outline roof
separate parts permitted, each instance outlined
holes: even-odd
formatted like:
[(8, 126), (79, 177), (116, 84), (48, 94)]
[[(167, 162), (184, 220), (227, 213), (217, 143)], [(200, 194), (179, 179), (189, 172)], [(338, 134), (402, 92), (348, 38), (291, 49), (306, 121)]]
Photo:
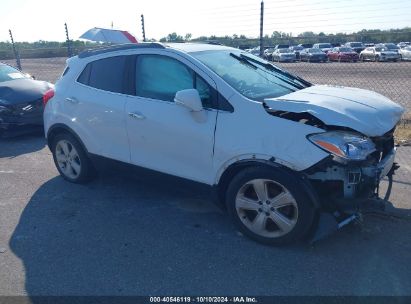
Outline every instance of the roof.
[(166, 46), (188, 53), (203, 51), (220, 50), (232, 50), (233, 48), (221, 45), (210, 44), (202, 43), (167, 43)]
[(118, 51), (124, 50), (137, 49), (147, 49), (154, 48), (158, 49), (171, 48), (188, 53), (194, 52), (216, 50), (233, 50), (233, 48), (225, 46), (219, 45), (200, 43), (170, 43), (164, 44), (156, 42), (150, 43), (124, 44), (119, 44), (92, 49), (87, 50), (83, 52), (78, 55), (79, 58), (85, 58), (101, 54)]

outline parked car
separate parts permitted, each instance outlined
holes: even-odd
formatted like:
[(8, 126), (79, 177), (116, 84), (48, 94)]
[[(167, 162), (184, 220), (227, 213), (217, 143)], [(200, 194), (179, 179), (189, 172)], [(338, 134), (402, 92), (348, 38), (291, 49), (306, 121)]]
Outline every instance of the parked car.
[(400, 54), (397, 53), (399, 52), (389, 50), (389, 49), (379, 46), (381, 47), (375, 46), (377, 47), (371, 47), (367, 48), (360, 53), (360, 55), (359, 59), (362, 61), (392, 61), (396, 61), (400, 60)]
[(328, 59), (327, 55), (318, 48), (308, 48), (310, 49), (305, 49), (300, 52), (300, 59), (301, 61), (314, 62), (326, 62)]
[(0, 63), (0, 137), (6, 137), (43, 129), (43, 96), (53, 85), (47, 82), (35, 80), (29, 75), (22, 72), (6, 64)]
[(317, 43), (313, 45), (313, 48), (319, 49), (325, 53), (326, 53), (332, 49), (334, 47), (329, 43)]
[(293, 62), (296, 60), (296, 56), (294, 52), (292, 50), (283, 48), (285, 49), (279, 49), (275, 50), (272, 54), (272, 61), (283, 62)]
[(327, 53), (327, 56), (330, 61), (340, 61), (338, 62), (345, 61), (356, 62), (359, 60), (359, 56), (357, 52), (355, 52), (352, 48), (346, 47), (336, 47)]
[(402, 48), (406, 48), (404, 47), (410, 46), (410, 42), (401, 42), (396, 45), (401, 49)]
[(348, 42), (343, 45), (352, 49), (359, 54), (359, 53), (365, 49), (365, 47), (363, 43), (361, 42)]
[(265, 49), (264, 52), (264, 59), (271, 61), (272, 59), (272, 53), (274, 52), (275, 48), (273, 47), (269, 47)]
[(407, 46), (409, 47), (405, 47), (399, 50), (400, 58), (405, 61), (406, 60), (411, 60), (411, 46)]
[(311, 48), (313, 47), (313, 44), (299, 44), (297, 45), (304, 48), (302, 49)]
[(220, 198), (238, 229), (256, 241), (268, 244), (279, 244), (303, 238), (315, 227), (334, 229), (356, 218), (356, 211), (370, 196), (374, 197), (379, 183), (384, 176), (393, 174), (395, 153), (393, 131), (405, 109), (379, 94), (361, 89), (314, 85), (246, 52), (229, 47), (204, 44), (177, 44), (141, 43), (130, 45), (119, 45), (84, 52), (69, 59), (63, 76), (57, 81), (53, 98), (48, 94), (44, 111), (45, 133), (57, 169), (63, 178), (72, 183), (84, 183), (93, 177), (93, 159), (97, 157), (116, 160), (189, 180), (208, 188)]
[(300, 50), (301, 52), (304, 48), (301, 46), (290, 46), (290, 50), (295, 54), (296, 60), (299, 60), (300, 58)]
[(382, 44), (377, 44), (376, 47), (384, 48), (388, 50), (389, 51), (398, 53), (399, 49), (400, 49), (396, 44), (392, 43), (380, 43)]

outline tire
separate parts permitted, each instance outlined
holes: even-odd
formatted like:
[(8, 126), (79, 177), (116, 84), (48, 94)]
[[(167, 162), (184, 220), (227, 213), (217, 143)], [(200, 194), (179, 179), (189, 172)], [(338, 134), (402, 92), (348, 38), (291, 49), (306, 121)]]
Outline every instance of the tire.
[(359, 59), (360, 61), (364, 62), (365, 60), (363, 56), (361, 55), (360, 54)]
[(374, 61), (376, 62), (380, 62), (380, 57), (378, 55), (374, 57)]
[[(244, 169), (233, 178), (228, 187), (226, 193), (226, 204), (229, 215), (236, 226), (243, 234), (256, 241), (264, 244), (273, 245), (280, 245), (297, 241), (301, 239), (308, 234), (313, 224), (316, 212), (314, 207), (303, 190), (302, 186), (296, 177), (285, 169), (277, 168), (255, 167)], [(260, 191), (254, 189), (264, 189)]]
[(90, 181), (95, 175), (95, 170), (85, 150), (76, 138), (72, 135), (68, 133), (60, 133), (54, 137), (51, 148), (55, 165), (61, 176), (69, 182), (81, 184)]

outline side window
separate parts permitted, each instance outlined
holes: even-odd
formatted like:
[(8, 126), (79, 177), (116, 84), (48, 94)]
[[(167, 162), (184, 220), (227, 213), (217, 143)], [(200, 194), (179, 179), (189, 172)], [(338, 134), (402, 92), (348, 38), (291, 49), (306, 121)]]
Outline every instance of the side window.
[(212, 108), (213, 106), (213, 99), (215, 99), (215, 95), (214, 91), (202, 78), (197, 75), (196, 74), (195, 83), (195, 87), (199, 93), (202, 103), (204, 108)]
[(136, 68), (136, 95), (144, 97), (168, 101), (173, 102), (176, 92), (180, 90), (194, 88), (194, 73), (187, 67), (178, 61), (169, 57), (154, 55), (143, 55), (138, 56)]
[(88, 64), (79, 77), (77, 82), (99, 89), (112, 92), (119, 93), (125, 93), (125, 89), (126, 85), (125, 81), (126, 69), (126, 56), (118, 56), (97, 60), (92, 62)]
[(139, 96), (173, 102), (176, 92), (180, 90), (194, 88), (198, 90), (204, 108), (212, 108), (217, 97), (217, 92), (212, 88), (199, 76), (195, 72), (185, 65), (177, 60), (165, 56), (157, 55), (141, 55), (137, 57), (136, 76), (136, 95)]

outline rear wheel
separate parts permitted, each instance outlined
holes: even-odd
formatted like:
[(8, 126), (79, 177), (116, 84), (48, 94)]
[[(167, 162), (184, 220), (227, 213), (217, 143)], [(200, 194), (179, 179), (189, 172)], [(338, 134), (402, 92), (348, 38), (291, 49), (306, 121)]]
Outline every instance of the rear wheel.
[(301, 185), (292, 174), (283, 169), (255, 167), (243, 170), (233, 178), (227, 190), (226, 197), (226, 202), (228, 211), (234, 223), (240, 231), (252, 239), (261, 243), (276, 245), (282, 244), (298, 240), (305, 236), (309, 231), (314, 221), (315, 210), (311, 203), (302, 189)]
[(76, 183), (84, 183), (90, 180), (94, 175), (94, 168), (84, 149), (75, 137), (67, 133), (62, 133), (55, 136), (53, 140), (51, 149), (53, 154), (54, 161), (57, 168), (62, 177), (71, 182)]

